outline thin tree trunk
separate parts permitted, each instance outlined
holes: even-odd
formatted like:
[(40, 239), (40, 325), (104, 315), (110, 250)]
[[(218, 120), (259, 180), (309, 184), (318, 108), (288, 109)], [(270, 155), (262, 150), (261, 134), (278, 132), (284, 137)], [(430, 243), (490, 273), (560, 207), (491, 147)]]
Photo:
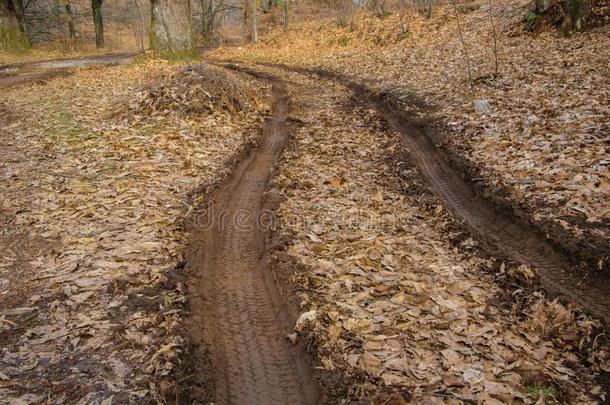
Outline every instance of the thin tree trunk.
[(216, 12), (216, 8), (214, 4), (213, 0), (201, 0), (202, 14), (201, 23), (202, 21), (202, 28), (201, 33), (205, 43), (210, 45), (212, 42), (212, 38), (215, 27)]
[(209, 2), (212, 0), (200, 0), (202, 10), (201, 25), (202, 23), (201, 34), (203, 38), (205, 44), (210, 44), (209, 25), (209, 17), (208, 13), (210, 6)]
[(493, 0), (489, 0), (489, 13), (492, 30), (493, 40), (493, 49), (495, 61), (495, 64), (494, 77), (497, 77), (499, 73), (499, 61), (497, 45), (497, 36), (494, 18), (493, 13)]
[(407, 34), (409, 30), (409, 25), (408, 21), (405, 21), (406, 6), (405, 1), (406, 0), (399, 0), (399, 20), (401, 28), (401, 33), (403, 34)]
[(354, 30), (353, 6), (353, 0), (338, 0), (338, 4), (340, 9), (339, 14), (338, 24), (341, 26), (345, 26), (350, 28), (350, 30)]
[(22, 0), (0, 0), (0, 47), (7, 50), (23, 50), (29, 48), (29, 42), (26, 33), (24, 21), (24, 12)]
[[(138, 48), (140, 52), (143, 52), (145, 47), (144, 42), (144, 36), (145, 36), (143, 27), (142, 18), (141, 12), (139, 7), (138, 0), (132, 0), (133, 8), (130, 8), (131, 14), (131, 22), (137, 42)], [(135, 13), (133, 12), (135, 9)]]
[(288, 32), (289, 28), (289, 15), (288, 4), (288, 0), (283, 0), (284, 21), (284, 31), (287, 32)]
[(104, 38), (103, 17), (102, 8), (103, 0), (91, 0), (93, 19), (95, 28), (95, 32), (96, 48), (104, 48)]
[(257, 15), (257, 13), (256, 0), (248, 0), (249, 1), (250, 15), (250, 36), (251, 42), (256, 43), (258, 42)]
[(462, 33), (460, 21), (459, 14), (457, 7), (456, 0), (453, 0), (452, 2), (454, 10), (456, 17), (458, 32), (459, 36), (463, 49), (467, 70), (470, 86), (472, 90), (473, 87), (473, 80), (471, 68), (470, 59), (467, 47)]
[(76, 40), (76, 33), (74, 21), (74, 18), (71, 6), (70, 0), (64, 0), (64, 6), (66, 11), (68, 26), (70, 38), (73, 40)]
[(164, 57), (170, 59), (187, 59), (196, 58), (198, 54), (193, 40), (191, 15), (190, 0), (151, 0), (151, 19), (150, 40), (151, 48), (156, 51)]

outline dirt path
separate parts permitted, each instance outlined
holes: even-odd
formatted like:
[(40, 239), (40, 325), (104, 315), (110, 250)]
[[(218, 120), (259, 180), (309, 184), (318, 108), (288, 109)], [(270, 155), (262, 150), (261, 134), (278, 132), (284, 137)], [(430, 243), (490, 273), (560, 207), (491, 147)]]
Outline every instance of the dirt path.
[[(604, 337), (592, 329), (598, 324), (570, 306), (564, 306), (543, 294), (520, 288), (511, 274), (518, 267), (509, 262), (506, 274), (497, 274), (498, 265), (484, 253), (442, 201), (427, 187), (398, 131), (392, 130), (372, 106), (357, 100), (346, 86), (311, 76), (256, 66), (257, 70), (280, 77), (287, 82), (291, 103), (291, 140), (278, 164), (269, 193), (286, 196), (274, 211), (278, 219), (273, 231), (273, 242), (281, 238), (281, 244), (267, 244), (274, 264), (270, 268), (288, 297), (296, 297), (299, 312), (315, 318), (298, 326), (298, 341), (306, 345), (321, 394), (329, 403), (439, 403), (452, 397), (459, 402), (493, 403), (493, 397), (507, 403), (520, 398), (526, 403), (535, 403), (542, 395), (532, 387), (548, 387), (560, 403), (591, 403), (599, 389), (593, 382), (600, 363), (590, 364), (597, 356), (604, 358)], [(345, 384), (328, 387), (327, 381), (339, 381)], [(201, 368), (204, 372), (215, 369), (212, 363)]]
[[(471, 184), (467, 183), (436, 146), (430, 132), (430, 126), (425, 120), (405, 110), (391, 95), (374, 93), (362, 84), (354, 82), (335, 72), (291, 67), (284, 65), (269, 65), (308, 75), (315, 75), (338, 82), (352, 90), (361, 101), (374, 107), (395, 130), (402, 134), (402, 139), (408, 147), (414, 162), (430, 187), (444, 202), (453, 213), (464, 221), (472, 234), (488, 244), (493, 249), (517, 262), (531, 266), (536, 272), (544, 289), (551, 294), (583, 307), (591, 314), (604, 322), (606, 326), (610, 325), (610, 280), (606, 277), (600, 276), (584, 279), (571, 273), (569, 262), (561, 253), (530, 227), (509, 213), (501, 212), (479, 196)], [(417, 100), (413, 100), (414, 105), (420, 104)]]
[(399, 107), (383, 95), (372, 95), (364, 86), (350, 85), (360, 95), (368, 98), (387, 121), (400, 133), (421, 173), (432, 189), (456, 215), (464, 220), (472, 233), (498, 249), (505, 255), (518, 262), (531, 266), (536, 272), (544, 289), (552, 295), (560, 297), (583, 307), (594, 316), (603, 321), (606, 326), (610, 325), (610, 285), (607, 278), (601, 277), (589, 280), (584, 280), (570, 273), (568, 261), (540, 235), (508, 213), (500, 212), (478, 196), (476, 192), (450, 164), (436, 146), (427, 132), (427, 125), (417, 118), (410, 117)]
[(44, 81), (59, 76), (69, 74), (71, 70), (76, 68), (97, 65), (110, 65), (125, 64), (132, 60), (135, 54), (131, 53), (122, 53), (118, 54), (109, 54), (78, 58), (58, 59), (36, 62), (31, 62), (0, 66), (0, 88), (26, 81)]
[(203, 333), (204, 345), (209, 346), (214, 373), (215, 403), (259, 404), (282, 403), (302, 404), (315, 403), (316, 393), (304, 355), (291, 345), (287, 337), (293, 325), (264, 259), (265, 234), (259, 221), (262, 217), (264, 194), (275, 165), (287, 141), (287, 93), (283, 84), (275, 82), (272, 89), (277, 102), (272, 117), (264, 124), (262, 144), (238, 165), (229, 183), (216, 194), (208, 211), (206, 222), (210, 225), (198, 224), (201, 230), (197, 243), (202, 245), (192, 270), (200, 277), (193, 299), (194, 321), (203, 324), (202, 330), (193, 330), (194, 335)]

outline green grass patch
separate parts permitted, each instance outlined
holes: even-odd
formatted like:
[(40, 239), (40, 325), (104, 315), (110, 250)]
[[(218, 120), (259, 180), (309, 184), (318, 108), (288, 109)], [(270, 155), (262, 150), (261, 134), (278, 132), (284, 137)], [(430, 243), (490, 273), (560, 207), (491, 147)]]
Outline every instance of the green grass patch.
[[(67, 147), (72, 152), (76, 152), (87, 149), (86, 141), (92, 139), (95, 135), (78, 123), (75, 119), (74, 115), (62, 104), (58, 104), (49, 115), (47, 120), (41, 130), (42, 134), (46, 141), (54, 144), (57, 146), (61, 145)], [(53, 103), (53, 100), (45, 100), (44, 103)]]
[(558, 391), (556, 387), (551, 385), (547, 386), (530, 385), (527, 388), (530, 393), (535, 394), (540, 398), (542, 398), (546, 401), (547, 400), (557, 400)]

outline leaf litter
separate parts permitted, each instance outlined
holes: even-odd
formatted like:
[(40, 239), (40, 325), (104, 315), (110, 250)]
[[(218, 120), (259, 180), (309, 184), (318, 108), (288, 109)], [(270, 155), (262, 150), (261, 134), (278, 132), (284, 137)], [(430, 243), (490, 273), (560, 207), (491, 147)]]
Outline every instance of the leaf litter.
[[(537, 292), (529, 296), (517, 288), (503, 304), (504, 289), (496, 282), (491, 259), (482, 258), (473, 247), (477, 243), (466, 239), (458, 249), (451, 239), (451, 219), (423, 186), (408, 161), (388, 159), (402, 153), (398, 134), (385, 130), (372, 111), (352, 105), (349, 92), (333, 84), (282, 71), (275, 71), (291, 81), (290, 92), (299, 126), (274, 178), (272, 191), (285, 197), (278, 210), (278, 231), (290, 241), (284, 249), (295, 261), (291, 278), (300, 303), (301, 314), (295, 325), (296, 335), (288, 336), (292, 341), (303, 339), (312, 348), (317, 368), (342, 374), (345, 387), (337, 401), (370, 400), (380, 403), (542, 403), (546, 402), (595, 403), (604, 395), (594, 378), (610, 366), (605, 337), (598, 336), (600, 325), (573, 308), (552, 300)], [(527, 279), (531, 269), (501, 266), (507, 277)]]
[[(550, 31), (533, 36), (523, 30), (523, 20), (532, 8), (532, 1), (511, 0), (499, 2), (477, 2), (459, 17), (472, 69), (473, 83), (471, 89), (458, 32), (456, 15), (451, 5), (437, 5), (432, 18), (428, 19), (414, 10), (407, 10), (403, 18), (408, 24), (408, 33), (402, 33), (399, 15), (394, 13), (381, 19), (366, 15), (357, 15), (353, 29), (339, 27), (330, 19), (295, 23), (287, 35), (280, 28), (262, 37), (260, 44), (235, 49), (223, 48), (212, 54), (215, 58), (257, 62), (261, 61), (330, 69), (361, 82), (377, 91), (393, 94), (404, 102), (404, 108), (445, 124), (438, 142), (482, 187), (488, 197), (526, 216), (554, 241), (568, 250), (579, 267), (607, 273), (610, 241), (610, 181), (608, 140), (610, 117), (608, 106), (610, 82), (606, 57), (610, 24), (567, 38)], [(498, 43), (499, 75), (495, 77), (494, 32), (491, 24), (489, 3)], [(434, 106), (434, 110), (422, 111), (410, 103), (414, 96)]]
[[(177, 220), (202, 200), (185, 198), (187, 191), (227, 174), (224, 166), (255, 131), (245, 130), (261, 121), (260, 112), (247, 108), (234, 114), (187, 105), (189, 97), (172, 91), (177, 68), (146, 60), (129, 66), (81, 70), (73, 77), (8, 90), (0, 108), (3, 136), (1, 153), (3, 192), (1, 215), (3, 228), (0, 272), (0, 332), (7, 343), (1, 354), (0, 395), (24, 402), (54, 402), (108, 403), (127, 400), (144, 401), (172, 390), (170, 374), (185, 346), (176, 328), (185, 294), (181, 275), (183, 232)], [(595, 334), (597, 322), (540, 294), (526, 297), (516, 289), (505, 306), (493, 298), (504, 294), (483, 269), (491, 267), (489, 261), (462, 250), (477, 244), (466, 239), (459, 250), (449, 242), (440, 204), (432, 216), (423, 198), (399, 192), (390, 173), (399, 166), (407, 174), (401, 188), (416, 189), (416, 173), (405, 165), (387, 163), (386, 155), (399, 146), (366, 112), (356, 109), (361, 118), (336, 112), (348, 96), (329, 85), (313, 98), (294, 90), (292, 97), (307, 107), (299, 117), (306, 126), (297, 131), (294, 143), (280, 167), (275, 187), (288, 198), (279, 209), (283, 219), (313, 218), (311, 227), (282, 227), (294, 240), (288, 250), (306, 270), (296, 274), (303, 312), (295, 339), (315, 341), (318, 364), (362, 383), (349, 389), (352, 397), (367, 398), (396, 388), (395, 403), (556, 401), (590, 403), (599, 393), (594, 374), (608, 370), (607, 340)], [(402, 36), (395, 14), (383, 20), (363, 18), (352, 32), (319, 21), (297, 26), (287, 35), (277, 32), (272, 43), (236, 50), (221, 50), (217, 56), (330, 67), (375, 83), (378, 89), (406, 95), (416, 92), (437, 105), (453, 133), (442, 142), (459, 151), (463, 147), (491, 189), (502, 190), (541, 219), (550, 218), (578, 238), (606, 240), (604, 207), (607, 176), (603, 133), (607, 114), (603, 101), (606, 79), (603, 57), (607, 27), (592, 32), (581, 42), (544, 34), (535, 39), (513, 32), (526, 3), (513, 1), (500, 3), (496, 11), (502, 30), (502, 80), (485, 78), (490, 69), (490, 39), (485, 6), (464, 16), (466, 37), (479, 71), (475, 97), (469, 93), (452, 13), (443, 6), (431, 21), (410, 14), (410, 35)], [(549, 145), (542, 127), (562, 146), (553, 167), (539, 151)], [(532, 270), (507, 266), (502, 274), (527, 279)], [(547, 112), (564, 107), (569, 102), (575, 113), (557, 116)], [(553, 95), (557, 78), (567, 78), (564, 93)], [(559, 48), (544, 63), (533, 59)], [(150, 72), (166, 75), (152, 85)], [(540, 184), (539, 171), (554, 176)], [(537, 97), (546, 109), (538, 115)], [(583, 228), (582, 214), (592, 227)], [(513, 100), (528, 108), (520, 112)], [(127, 111), (116, 111), (119, 101)], [(292, 75), (296, 83), (306, 79)]]
[[(181, 362), (186, 343), (178, 326), (186, 299), (182, 251), (186, 243), (182, 221), (202, 197), (191, 190), (203, 190), (228, 173), (231, 161), (255, 138), (269, 104), (267, 89), (235, 74), (226, 74), (206, 66), (179, 66), (144, 58), (126, 66), (80, 69), (74, 75), (41, 84), (27, 84), (4, 90), (0, 120), (11, 123), (0, 130), (2, 176), (0, 270), (0, 338), (3, 342), (0, 358), (0, 401), (19, 403), (96, 403), (155, 402), (173, 390), (172, 370)], [(220, 77), (224, 83), (220, 88), (209, 85)], [(201, 93), (210, 93), (203, 106), (199, 104)]]

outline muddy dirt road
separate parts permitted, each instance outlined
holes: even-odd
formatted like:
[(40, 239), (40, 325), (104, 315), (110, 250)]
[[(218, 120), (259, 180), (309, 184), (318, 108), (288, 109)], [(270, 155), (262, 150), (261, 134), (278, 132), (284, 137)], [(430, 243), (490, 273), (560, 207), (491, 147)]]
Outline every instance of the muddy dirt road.
[(27, 81), (44, 81), (59, 76), (69, 74), (72, 69), (89, 66), (102, 65), (114, 65), (127, 63), (133, 59), (135, 53), (120, 53), (118, 54), (109, 54), (78, 58), (58, 59), (36, 62), (31, 62), (0, 66), (0, 88)]
[(264, 257), (265, 240), (263, 206), (264, 193), (275, 165), (287, 141), (287, 94), (283, 84), (275, 81), (273, 88), (276, 102), (273, 116), (264, 124), (262, 144), (236, 167), (231, 180), (216, 194), (203, 221), (198, 224), (201, 232), (195, 241), (200, 247), (192, 269), (200, 278), (193, 292), (193, 323), (203, 324), (203, 330), (192, 330), (193, 335), (203, 334), (203, 345), (210, 349), (215, 389), (215, 404), (267, 404), (276, 403), (309, 404), (316, 403), (316, 391), (303, 353), (291, 345), (286, 336), (291, 333), (293, 322), (286, 310)]
[[(473, 235), (487, 244), (495, 254), (504, 255), (517, 262), (531, 266), (536, 272), (544, 289), (552, 295), (585, 308), (588, 312), (602, 321), (606, 326), (610, 325), (610, 278), (603, 276), (593, 276), (588, 279), (584, 279), (570, 272), (569, 260), (530, 226), (519, 220), (510, 213), (502, 212), (480, 197), (472, 185), (467, 182), (436, 146), (431, 135), (431, 125), (416, 114), (410, 113), (401, 106), (392, 95), (374, 93), (363, 84), (352, 81), (338, 73), (321, 70), (313, 70), (280, 65), (269, 64), (268, 66), (303, 74), (317, 76), (337, 82), (349, 88), (361, 102), (374, 107), (393, 129), (399, 132), (421, 174), (431, 188), (457, 217), (462, 219)], [(417, 100), (413, 100), (414, 107), (421, 103)]]
[[(447, 202), (418, 165), (449, 168), (430, 155), (418, 157), (411, 146), (401, 141), (419, 128), (394, 131), (384, 122), (390, 119), (363, 93), (318, 77), (256, 66), (258, 70), (284, 78), (294, 106), (291, 112), (293, 137), (282, 157), (272, 183), (272, 192), (286, 196), (275, 212), (279, 222), (273, 237), (284, 236), (289, 241), (277, 251), (267, 252), (272, 257), (288, 253), (295, 261), (280, 259), (294, 268), (290, 279), (296, 286), (280, 290), (298, 298), (301, 313), (312, 311), (318, 314), (312, 331), (299, 328), (298, 339), (306, 344), (316, 378), (322, 370), (338, 370), (347, 387), (327, 386), (332, 377), (320, 379), (319, 392), (330, 403), (356, 398), (384, 404), (371, 398), (391, 395), (389, 386), (416, 387), (401, 395), (421, 395), (412, 403), (422, 403), (424, 396), (452, 392), (460, 399), (465, 394), (444, 379), (445, 371), (462, 379), (464, 370), (483, 369), (487, 360), (500, 370), (509, 370), (512, 362), (519, 358), (537, 381), (561, 380), (562, 369), (581, 379), (561, 393), (563, 403), (582, 403), (573, 392), (586, 393), (593, 369), (586, 369), (587, 357), (576, 354), (572, 363), (555, 368), (562, 350), (572, 350), (564, 342), (572, 325), (583, 332), (588, 318), (570, 310), (528, 287), (525, 291), (513, 285), (505, 285), (482, 250), (492, 243), (477, 244), (460, 224), (460, 214)], [(219, 393), (210, 399), (241, 403), (257, 401), (232, 392), (224, 357), (239, 358), (231, 352), (236, 339), (223, 337), (230, 333), (242, 333), (238, 327), (220, 330), (221, 338), (207, 339), (212, 358), (199, 375), (213, 374)], [(210, 247), (211, 265), (222, 269), (226, 262), (239, 270), (240, 266), (225, 253), (213, 253), (227, 244), (236, 250), (247, 244), (222, 242)], [(239, 297), (234, 288), (245, 288), (232, 271), (216, 271), (227, 279), (213, 280), (222, 290)], [(461, 350), (458, 340), (463, 339), (474, 349), (455, 367), (446, 363), (446, 350)], [(226, 310), (213, 307), (232, 305), (230, 298), (216, 299), (203, 311), (202, 318), (212, 315), (216, 326)], [(532, 382), (516, 379), (511, 385), (524, 397), (528, 397), (526, 386)], [(489, 377), (493, 384), (482, 383), (480, 390), (495, 384), (506, 384), (504, 372)], [(365, 382), (380, 385), (362, 395), (354, 388)], [(520, 339), (519, 332), (539, 330), (540, 325), (546, 325), (538, 336)], [(566, 333), (549, 333), (562, 319), (572, 318), (569, 326), (556, 326)], [(546, 305), (564, 315), (535, 315)], [(284, 268), (275, 262), (270, 271), (282, 281)], [(539, 347), (550, 345), (557, 353), (538, 356)], [(410, 371), (423, 364), (430, 374), (415, 376)], [(219, 287), (198, 290), (202, 296), (217, 294)], [(295, 217), (305, 219), (304, 226), (287, 226)], [(235, 175), (238, 180), (251, 175), (240, 166)], [(470, 229), (482, 241), (493, 242), (488, 233), (481, 235)], [(399, 117), (403, 125), (417, 123), (410, 117)], [(458, 228), (460, 241), (446, 239)], [(459, 247), (464, 237), (474, 249)], [(459, 382), (472, 388), (480, 382)], [(240, 232), (232, 230), (228, 237), (240, 237)], [(227, 209), (227, 216), (235, 215), (235, 208)], [(250, 305), (267, 306), (251, 299)], [(525, 295), (527, 304), (518, 306)], [(252, 307), (247, 310), (254, 314), (259, 310)], [(259, 294), (268, 294), (262, 285)], [(363, 377), (355, 370), (365, 370)], [(487, 331), (495, 331), (483, 339)], [(254, 171), (252, 163), (246, 170)]]

